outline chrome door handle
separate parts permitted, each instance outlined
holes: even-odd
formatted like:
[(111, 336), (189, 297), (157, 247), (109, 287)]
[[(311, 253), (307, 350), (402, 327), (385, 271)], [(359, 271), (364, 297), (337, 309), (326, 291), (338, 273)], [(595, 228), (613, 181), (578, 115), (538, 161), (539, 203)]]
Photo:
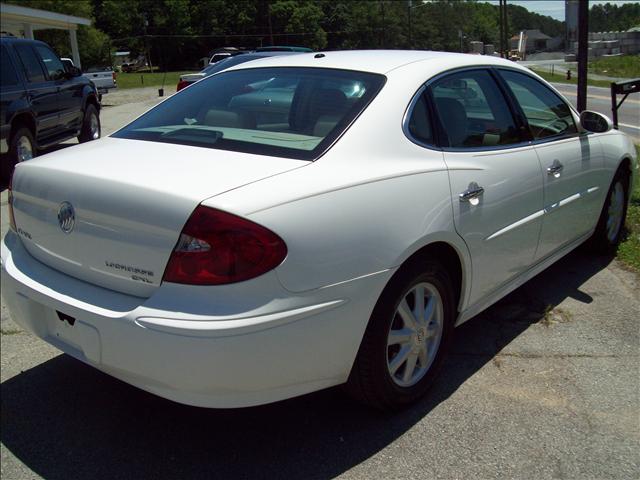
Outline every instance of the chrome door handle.
[[(463, 192), (459, 194), (459, 200), (462, 202), (470, 202), (477, 205), (477, 198), (484, 193), (484, 188), (480, 186), (477, 183), (473, 182), (469, 186), (469, 188)], [(476, 200), (475, 203), (471, 200)]]
[(558, 160), (554, 160), (552, 164), (552, 165), (547, 168), (547, 173), (548, 175), (552, 175), (557, 178), (559, 177), (564, 167), (563, 166)]

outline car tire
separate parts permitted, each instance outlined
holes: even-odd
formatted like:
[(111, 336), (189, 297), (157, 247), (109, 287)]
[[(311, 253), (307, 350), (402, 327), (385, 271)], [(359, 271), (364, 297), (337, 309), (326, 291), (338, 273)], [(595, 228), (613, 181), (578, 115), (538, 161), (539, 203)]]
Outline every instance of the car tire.
[(589, 242), (591, 249), (597, 253), (608, 254), (614, 254), (622, 238), (623, 230), (628, 206), (629, 180), (628, 176), (623, 168), (619, 168), (613, 179), (609, 189), (594, 233)]
[(101, 126), (98, 111), (93, 104), (87, 104), (85, 110), (80, 134), (78, 137), (78, 142), (83, 143), (98, 139), (101, 135)]
[[(373, 407), (383, 410), (394, 410), (414, 402), (426, 393), (433, 384), (452, 341), (455, 318), (454, 294), (451, 280), (445, 268), (437, 261), (421, 259), (401, 268), (385, 288), (374, 308), (346, 386), (346, 391), (359, 401)], [(422, 295), (425, 309), (420, 309), (419, 299)], [(424, 313), (422, 321), (419, 314), (420, 310)]]

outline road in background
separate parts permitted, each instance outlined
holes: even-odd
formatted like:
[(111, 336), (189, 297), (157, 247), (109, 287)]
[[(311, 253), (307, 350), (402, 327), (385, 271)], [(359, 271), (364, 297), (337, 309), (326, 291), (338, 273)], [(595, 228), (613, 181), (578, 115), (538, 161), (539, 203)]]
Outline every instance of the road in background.
[[(630, 94), (620, 108), (618, 112), (619, 129), (632, 137), (636, 143), (640, 143), (640, 94)], [(612, 119), (610, 90), (606, 88), (589, 86), (587, 92), (587, 109), (601, 113)], [(577, 85), (558, 83), (552, 83), (553, 86), (570, 100), (574, 106), (576, 106), (577, 92)], [(618, 103), (623, 96), (618, 95)]]

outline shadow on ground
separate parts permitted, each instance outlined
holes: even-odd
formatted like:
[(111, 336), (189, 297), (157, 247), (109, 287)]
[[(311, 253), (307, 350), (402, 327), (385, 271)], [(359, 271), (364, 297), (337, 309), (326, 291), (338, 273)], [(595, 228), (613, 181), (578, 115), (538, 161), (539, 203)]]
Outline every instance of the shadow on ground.
[(99, 479), (136, 478), (290, 478), (332, 478), (374, 455), (408, 430), (454, 393), (461, 385), (532, 324), (543, 319), (545, 310), (570, 297), (589, 304), (593, 299), (579, 290), (582, 284), (608, 264), (611, 259), (591, 257), (579, 251), (570, 255), (482, 314), (458, 328), (456, 344), (437, 383), (425, 399), (408, 409), (390, 416), (369, 410), (348, 400), (338, 387), (267, 406), (234, 410), (210, 410), (184, 406), (155, 397), (105, 375), (62, 354), (1, 384), (1, 441), (21, 462), (46, 479), (90, 478)]

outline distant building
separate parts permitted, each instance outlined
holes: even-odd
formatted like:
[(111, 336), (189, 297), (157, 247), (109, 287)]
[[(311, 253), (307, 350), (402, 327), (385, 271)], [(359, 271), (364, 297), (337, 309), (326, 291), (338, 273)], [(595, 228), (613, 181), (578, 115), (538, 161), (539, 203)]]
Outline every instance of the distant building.
[[(543, 51), (548, 50), (554, 47), (554, 39), (537, 29), (530, 30), (524, 30), (526, 37), (526, 51), (528, 52)], [(510, 50), (517, 50), (520, 36), (516, 35), (510, 38)]]

